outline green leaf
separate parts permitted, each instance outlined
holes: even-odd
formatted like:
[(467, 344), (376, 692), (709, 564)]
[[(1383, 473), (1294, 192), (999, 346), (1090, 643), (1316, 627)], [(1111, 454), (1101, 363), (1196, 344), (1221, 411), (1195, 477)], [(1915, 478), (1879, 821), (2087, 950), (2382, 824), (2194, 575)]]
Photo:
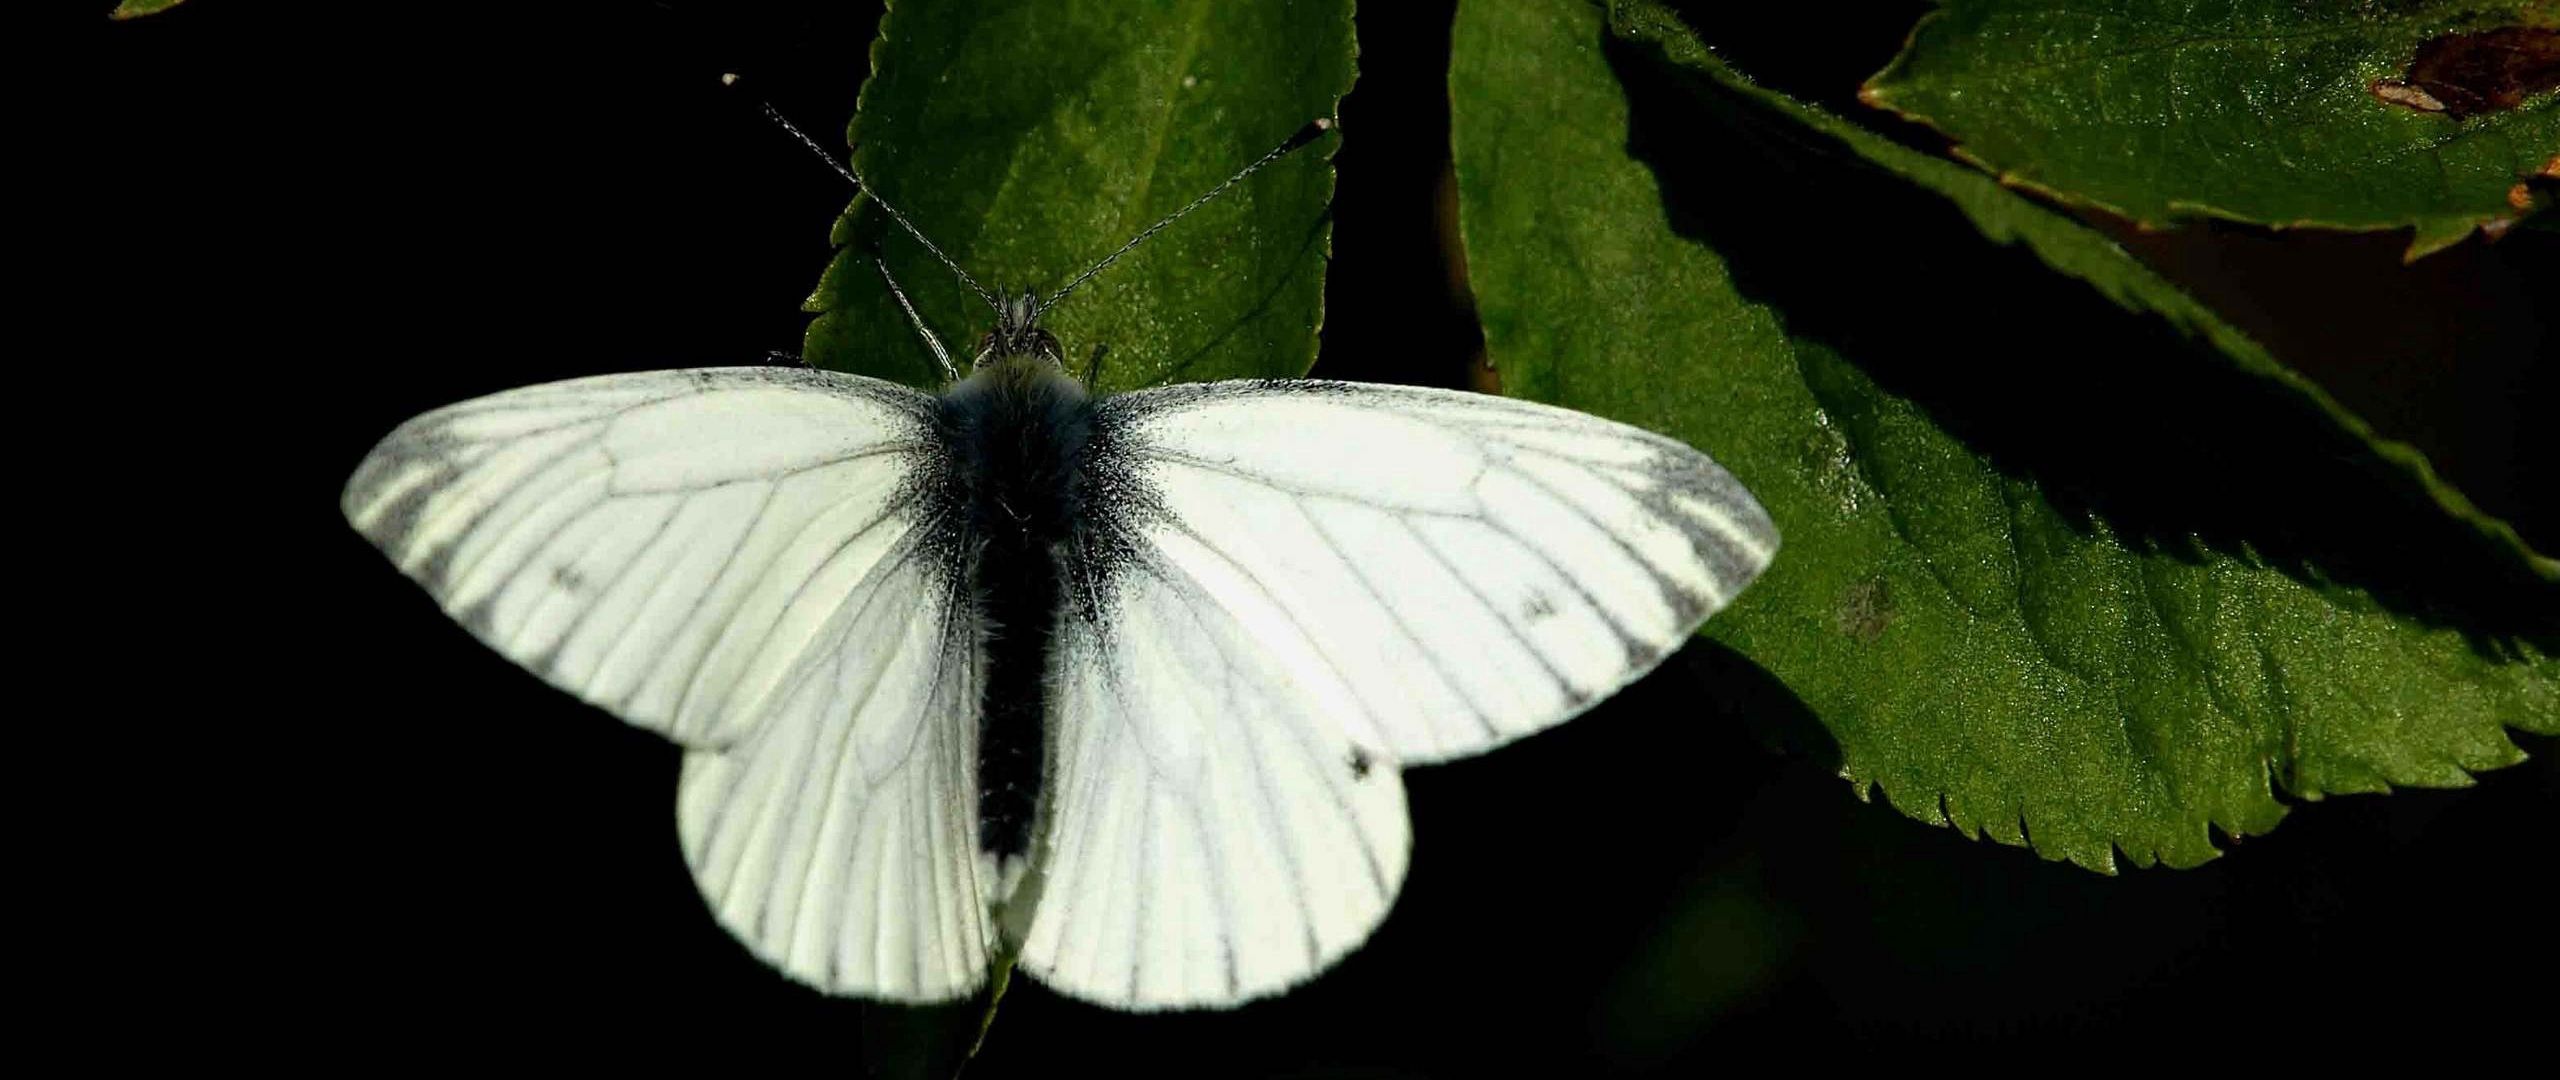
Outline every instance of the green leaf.
[(1787, 683), (1838, 741), (1844, 776), (1912, 814), (2103, 870), (2117, 857), (2192, 866), (2217, 854), (2210, 833), (2263, 833), (2285, 813), (2276, 785), (2296, 796), (2468, 782), (2468, 773), (2521, 760), (2501, 725), (2560, 732), (2560, 572), (2430, 479), (2415, 455), (2390, 449), (2103, 237), (1959, 167), (1912, 152), (1742, 82), (1652, 4), (1620, 3), (1614, 22), (1579, 0), (1463, 4), (1451, 74), (1461, 225), (1488, 348), (1505, 391), (1635, 422), (1692, 442), (1734, 470), (1774, 515), (1786, 539), (1774, 568), (1706, 629)]
[(2541, 577), (2560, 581), (2560, 564), (2533, 551), (2508, 523), (2484, 513), (2441, 477), (2413, 446), (2383, 438), (2318, 385), (2284, 365), (2230, 323), (2103, 236), (2010, 191), (1978, 171), (1916, 151), (1824, 111), (1753, 84), (1707, 50), (1675, 15), (1654, 4), (1621, 4), (1614, 13), (1615, 33), (1662, 50), (1666, 59), (1709, 80), (1720, 97), (1738, 97), (1836, 142), (1839, 148), (1947, 199), (1992, 242), (2020, 244), (2051, 269), (2086, 283), (2120, 307), (2166, 319), (2181, 332), (2214, 349), (2244, 372), (2279, 384), (2325, 414), (2328, 422), (2364, 444), (2363, 450), (2404, 474), (2400, 482), (2437, 504), (2443, 512), (2481, 532), (2481, 538)]
[(110, 13), (110, 19), (119, 21), (143, 17), (159, 13), (177, 6), (183, 0), (121, 0)]
[[(894, 4), (883, 21), (852, 129), (857, 170), (962, 267), (1000, 293), (1050, 292), (1159, 218), (1206, 191), (1314, 119), (1329, 117), (1352, 83), (1354, 52), (1348, 0), (1231, 4), (1202, 0), (1137, 5), (1099, 0), (978, 0), (930, 5)], [(1096, 390), (1122, 389), (1171, 381), (1303, 374), (1314, 360), (1329, 236), (1332, 137), (1275, 163), (1143, 245), (1043, 319), (1079, 369), (1095, 344), (1109, 346)], [(993, 313), (863, 199), (836, 231), (841, 250), (807, 306), (817, 314), (803, 348), (810, 363), (931, 387), (942, 381), (932, 359), (890, 297), (870, 259), (879, 250), (927, 323), (963, 364)]]
[(1959, 152), (2011, 182), (2152, 224), (2202, 214), (2264, 224), (2383, 229), (2415, 226), (2411, 258), (2454, 243), (2484, 223), (2513, 217), (2507, 192), (2560, 149), (2560, 96), (2545, 82), (2507, 86), (2523, 98), (2503, 109), (2484, 99), (2465, 102), (2479, 110), (2428, 111), (2384, 99), (2401, 84), (2430, 85), (2459, 103), (2465, 99), (2411, 66), (2430, 39), (2509, 26), (2560, 30), (2560, 4), (2550, 0), (2397, 0), (2244, 0), (2204, 5), (2172, 0), (1943, 0), (1940, 9), (1923, 19), (1902, 54), (1866, 87), (1866, 100), (1938, 128), (1960, 144)]

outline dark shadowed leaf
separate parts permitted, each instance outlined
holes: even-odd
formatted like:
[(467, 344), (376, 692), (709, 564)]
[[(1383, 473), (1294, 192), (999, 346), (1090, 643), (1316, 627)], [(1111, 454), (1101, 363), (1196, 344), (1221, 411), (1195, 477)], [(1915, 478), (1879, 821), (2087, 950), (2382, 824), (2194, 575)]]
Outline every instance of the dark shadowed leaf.
[(1900, 148), (1747, 85), (1650, 4), (1618, 4), (1614, 19), (1580, 0), (1462, 6), (1451, 75), (1462, 226), (1489, 351), (1505, 389), (1670, 432), (1712, 453), (1758, 493), (1786, 536), (1777, 564), (1707, 631), (1780, 677), (1838, 738), (1846, 777), (1911, 813), (2103, 870), (2126, 858), (2190, 866), (2217, 854), (2210, 834), (2268, 830), (2286, 810), (2277, 797), (2468, 783), (2470, 773), (2521, 759), (2502, 726), (2560, 731), (2560, 571), (2431, 479), (2415, 456), (2387, 446), (2103, 238), (1969, 171)]
[(108, 16), (115, 20), (123, 20), (144, 17), (165, 11), (178, 5), (183, 0), (121, 0)]

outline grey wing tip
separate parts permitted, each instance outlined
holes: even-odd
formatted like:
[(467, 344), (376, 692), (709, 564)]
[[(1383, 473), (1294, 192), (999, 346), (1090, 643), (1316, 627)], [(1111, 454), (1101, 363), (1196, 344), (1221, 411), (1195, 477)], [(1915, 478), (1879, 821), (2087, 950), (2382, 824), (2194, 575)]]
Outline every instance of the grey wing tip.
[[(387, 555), (400, 559), (397, 549), (411, 533), (426, 499), (452, 479), (453, 465), (445, 459), (449, 449), (437, 435), (449, 407), (412, 417), (376, 443), (353, 470), (340, 493), (339, 508), (348, 525)], [(424, 469), (431, 474), (412, 481), (401, 491), (391, 491), (409, 469)]]
[(1674, 459), (1685, 459), (1691, 475), (1685, 484), (1687, 495), (1705, 505), (1707, 514), (1689, 514), (1691, 541), (1707, 562), (1721, 595), (1698, 615), (1699, 622), (1727, 606), (1774, 562), (1783, 538), (1771, 514), (1738, 478), (1701, 450), (1674, 441), (1679, 450)]
[(403, 431), (397, 430), (375, 444), (349, 475), (340, 492), (339, 507), (342, 515), (351, 527), (373, 539), (378, 539), (360, 520), (368, 508), (378, 501), (379, 494), (395, 466), (390, 450)]
[(1758, 558), (1754, 573), (1767, 567), (1774, 559), (1783, 544), (1783, 536), (1774, 519), (1746, 488), (1741, 490), (1742, 498), (1741, 506), (1748, 514), (1741, 523), (1753, 541), (1762, 547), (1764, 553)]
[(387, 439), (372, 448), (349, 475), (341, 489), (339, 506), (342, 516), (350, 526), (361, 532), (366, 531), (359, 520), (363, 510), (373, 502), (388, 470), (384, 452)]

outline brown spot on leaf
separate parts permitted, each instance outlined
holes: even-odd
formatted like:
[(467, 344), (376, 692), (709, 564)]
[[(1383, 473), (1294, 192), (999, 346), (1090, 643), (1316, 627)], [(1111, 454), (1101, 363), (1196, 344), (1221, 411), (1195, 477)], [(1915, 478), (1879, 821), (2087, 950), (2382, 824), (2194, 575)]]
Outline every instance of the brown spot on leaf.
[(2442, 35), (2419, 45), (2403, 80), (2377, 80), (2370, 88), (2376, 97), (2389, 103), (2426, 112), (2441, 112), (2453, 118), (2514, 109), (2530, 96), (2560, 86), (2560, 30), (2537, 27), (2511, 26), (2477, 32)]
[(2379, 99), (2387, 103), (2401, 106), (2424, 112), (2442, 112), (2446, 110), (2443, 103), (2421, 89), (2393, 80), (2376, 80), (2369, 89)]
[(1880, 637), (1896, 616), (1896, 611), (1886, 583), (1881, 577), (1872, 577), (1853, 585), (1844, 591), (1836, 611), (1836, 621), (1841, 632), (1854, 638), (1862, 644), (1870, 644)]

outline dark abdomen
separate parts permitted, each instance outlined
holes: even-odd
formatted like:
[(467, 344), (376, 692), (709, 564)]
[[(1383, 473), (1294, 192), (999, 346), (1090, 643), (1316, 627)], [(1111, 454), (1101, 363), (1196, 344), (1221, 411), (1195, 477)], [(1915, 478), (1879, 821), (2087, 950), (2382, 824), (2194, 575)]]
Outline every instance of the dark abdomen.
[(1050, 641), (1059, 606), (1062, 552), (1078, 521), (1077, 490), (1091, 428), (1091, 401), (1078, 385), (1045, 362), (1020, 357), (991, 363), (943, 395), (939, 412), (975, 556), (970, 561), (971, 580), (989, 636), (978, 744), (979, 846), (998, 857), (1028, 855), (1044, 773), (1046, 682)]

